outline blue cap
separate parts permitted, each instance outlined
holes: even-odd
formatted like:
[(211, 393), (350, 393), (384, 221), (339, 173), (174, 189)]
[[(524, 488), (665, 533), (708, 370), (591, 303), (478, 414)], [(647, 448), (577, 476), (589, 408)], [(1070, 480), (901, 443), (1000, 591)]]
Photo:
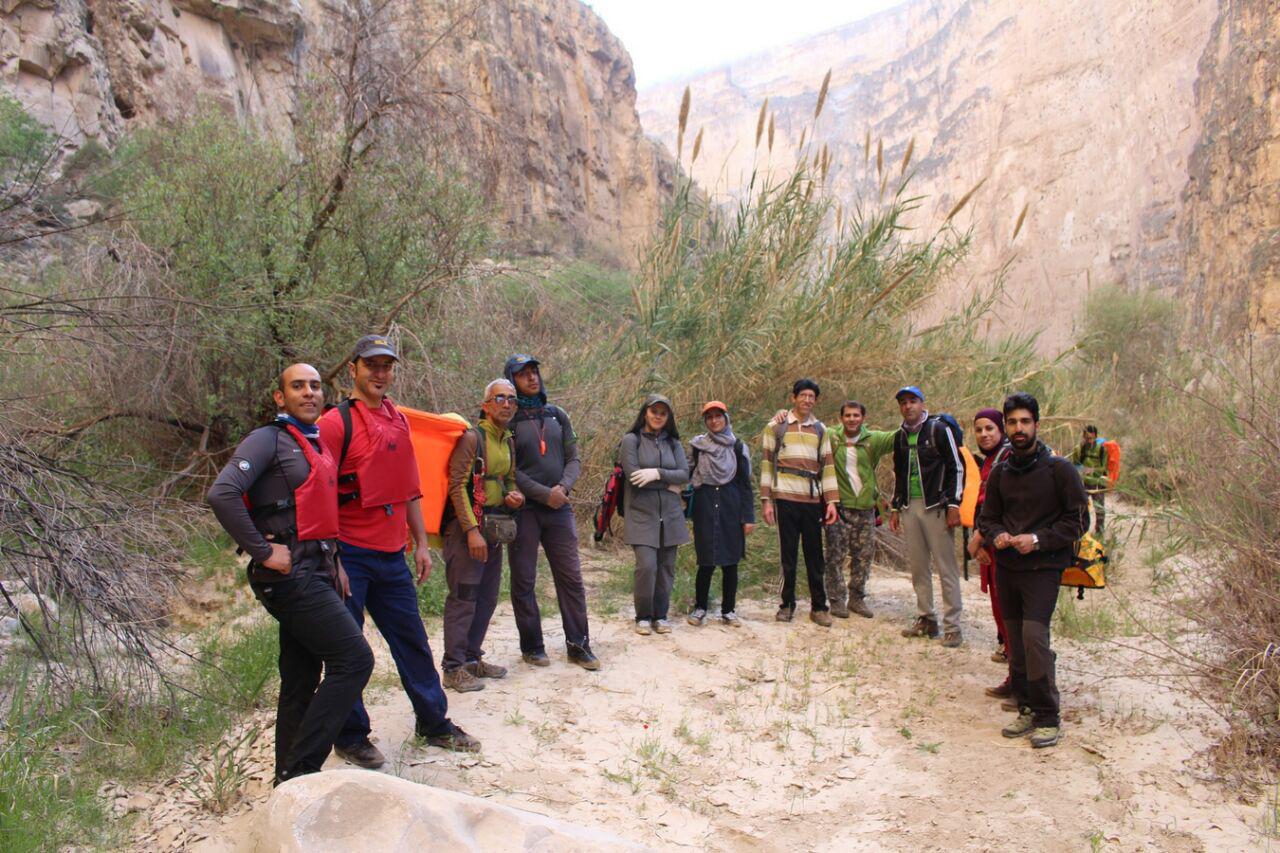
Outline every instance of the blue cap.
[(901, 388), (894, 394), (895, 400), (900, 400), (904, 394), (911, 394), (917, 397), (923, 402), (926, 399), (923, 393), (917, 386), (909, 385)]

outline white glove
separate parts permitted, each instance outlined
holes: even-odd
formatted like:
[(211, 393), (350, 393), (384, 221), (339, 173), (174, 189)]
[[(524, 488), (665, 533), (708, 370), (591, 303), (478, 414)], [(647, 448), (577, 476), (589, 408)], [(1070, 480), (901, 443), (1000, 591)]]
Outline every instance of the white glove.
[(642, 487), (659, 479), (661, 475), (659, 469), (655, 468), (646, 468), (642, 469), (637, 469), (630, 477), (630, 482), (637, 487)]

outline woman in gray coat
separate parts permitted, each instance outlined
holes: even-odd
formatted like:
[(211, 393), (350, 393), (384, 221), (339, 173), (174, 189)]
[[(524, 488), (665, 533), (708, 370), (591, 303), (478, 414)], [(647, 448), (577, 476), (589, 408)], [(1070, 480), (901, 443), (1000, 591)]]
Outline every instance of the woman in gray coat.
[(669, 399), (655, 394), (647, 397), (633, 426), (621, 442), (620, 453), (622, 466), (626, 477), (624, 542), (632, 546), (635, 554), (634, 591), (636, 630), (639, 634), (670, 633), (671, 627), (667, 618), (671, 591), (674, 583), (677, 547), (690, 541), (680, 492), (689, 479), (689, 471), (685, 453), (680, 441)]

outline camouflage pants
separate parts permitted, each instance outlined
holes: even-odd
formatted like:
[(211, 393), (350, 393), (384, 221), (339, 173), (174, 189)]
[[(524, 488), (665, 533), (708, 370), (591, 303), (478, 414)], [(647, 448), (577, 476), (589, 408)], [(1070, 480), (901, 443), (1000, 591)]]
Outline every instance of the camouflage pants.
[(828, 598), (833, 603), (846, 603), (844, 567), (848, 562), (848, 601), (864, 599), (875, 545), (875, 510), (856, 510), (840, 508), (837, 522), (825, 528), (825, 586)]

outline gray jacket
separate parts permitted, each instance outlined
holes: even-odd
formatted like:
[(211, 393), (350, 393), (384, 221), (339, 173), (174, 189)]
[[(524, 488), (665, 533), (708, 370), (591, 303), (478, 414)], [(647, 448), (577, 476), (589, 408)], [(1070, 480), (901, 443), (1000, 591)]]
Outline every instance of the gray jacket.
[[(681, 487), (689, 481), (688, 463), (682, 444), (664, 437), (660, 442), (652, 433), (627, 433), (622, 440), (620, 450), (621, 461), (626, 477), (624, 543), (662, 548), (690, 542), (690, 536), (680, 495), (669, 490), (667, 486)], [(630, 477), (637, 469), (656, 468), (660, 471), (660, 479), (638, 489), (630, 483)]]

